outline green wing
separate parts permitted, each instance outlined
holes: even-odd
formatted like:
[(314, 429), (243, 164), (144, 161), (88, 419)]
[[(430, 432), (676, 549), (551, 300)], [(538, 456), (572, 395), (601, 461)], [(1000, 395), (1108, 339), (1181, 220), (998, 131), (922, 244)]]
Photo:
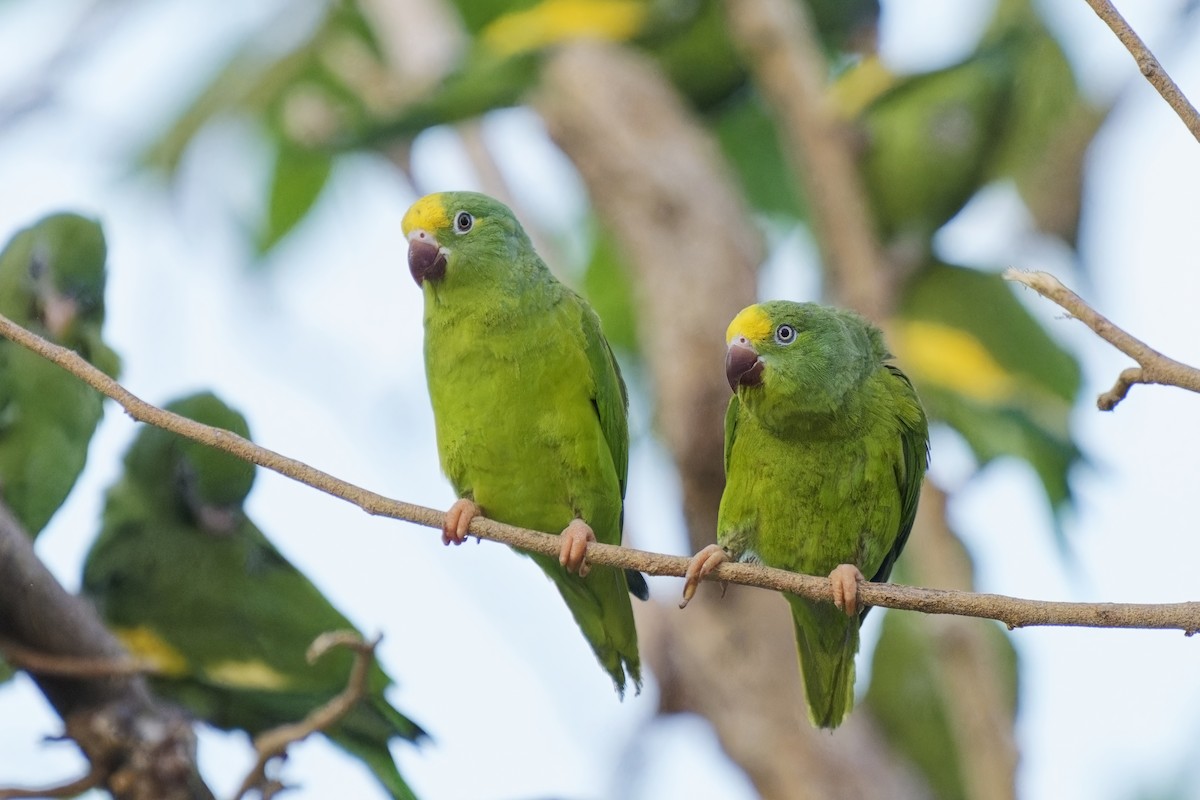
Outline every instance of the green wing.
[(736, 393), (731, 396), (726, 413), (724, 427), (724, 468), (727, 476), (729, 471), (730, 457), (736, 436), (736, 430), (740, 407), (740, 402)]
[(573, 299), (580, 305), (583, 337), (595, 387), (593, 401), (610, 454), (618, 476), (622, 499), (625, 495), (627, 482), (629, 446), (627, 416), (628, 401), (627, 390), (612, 350), (602, 333), (599, 318), (576, 294)]
[[(576, 295), (581, 311), (581, 323), (587, 355), (591, 368), (595, 390), (593, 402), (618, 477), (622, 501), (626, 495), (629, 445), (628, 430), (628, 397), (626, 387), (613, 352), (602, 332), (599, 319), (593, 310)], [(644, 576), (635, 570), (624, 570), (630, 593), (642, 600), (649, 600), (649, 590)], [(620, 518), (623, 525), (623, 506)]]
[(929, 455), (928, 426), (926, 418), (911, 382), (901, 370), (893, 365), (887, 364), (886, 368), (892, 377), (903, 384), (896, 391), (910, 398), (920, 412), (913, 424), (901, 417), (902, 461), (897, 465), (896, 476), (901, 496), (901, 518), (898, 534), (891, 548), (871, 580), (875, 582), (882, 582), (888, 579), (895, 562), (906, 543), (914, 523), (923, 477), (927, 467)]

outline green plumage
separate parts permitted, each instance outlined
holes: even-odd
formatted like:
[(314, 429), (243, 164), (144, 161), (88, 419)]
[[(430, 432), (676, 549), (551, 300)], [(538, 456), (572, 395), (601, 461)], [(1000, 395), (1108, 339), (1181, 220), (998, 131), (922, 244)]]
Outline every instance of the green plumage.
[[(491, 198), (473, 193), (447, 193), (418, 200), (405, 216), (404, 229), (411, 241), (423, 232), (440, 247), (445, 259), (443, 274), (423, 279), (426, 368), (442, 467), (460, 497), (471, 498), (488, 518), (536, 530), (558, 533), (577, 517), (590, 524), (598, 541), (619, 544), (628, 455), (627, 407), (624, 384), (595, 314), (585, 302), (553, 277), (510, 210)], [(532, 555), (559, 590), (600, 661), (622, 695), (629, 678), (640, 688), (640, 665), (626, 573), (617, 569), (593, 565), (585, 578), (567, 572), (555, 558)], [(632, 573), (634, 591), (645, 591), (644, 578)], [(469, 216), (470, 230), (460, 230)]]
[[(89, 443), (102, 414), (102, 396), (60, 367), (8, 340), (0, 340), (0, 494), (29, 534), (36, 537), (66, 499), (85, 463)], [(106, 244), (98, 222), (65, 212), (49, 216), (18, 232), (0, 255), (0, 313), (49, 340), (73, 350), (110, 375), (118, 374), (118, 357), (101, 341), (104, 307)]]
[[(725, 459), (727, 481), (719, 512), (718, 542), (734, 558), (808, 574), (827, 575), (841, 564), (853, 564), (870, 580), (886, 580), (912, 526), (927, 458), (928, 431), (924, 412), (907, 378), (890, 364), (881, 333), (853, 313), (816, 305), (777, 301), (749, 307), (734, 319), (727, 332), (731, 346), (740, 343), (756, 352), (762, 365), (759, 379), (739, 383), (727, 411)], [(848, 616), (831, 604), (789, 596), (810, 717), (815, 726), (837, 727), (853, 706), (854, 658), (858, 648), (860, 616)]]
[[(84, 566), (83, 591), (132, 652), (156, 664), (161, 674), (152, 681), (157, 692), (180, 703), (199, 718), (224, 729), (242, 729), (253, 734), (284, 723), (298, 721), (346, 687), (353, 655), (337, 648), (310, 665), (306, 660), (306, 648), (324, 631), (353, 630), (353, 626), (298, 569), (288, 562), (241, 510), (254, 479), (253, 464), (151, 426), (141, 432), (127, 454), (125, 476), (108, 492), (103, 531), (93, 545)], [(387, 747), (393, 737), (419, 741), (424, 731), (393, 708), (383, 695), (391, 680), (376, 663), (369, 677), (370, 694), (325, 735), (363, 761), (393, 798), (413, 798)], [(249, 437), (245, 418), (208, 392), (173, 402), (168, 410)]]

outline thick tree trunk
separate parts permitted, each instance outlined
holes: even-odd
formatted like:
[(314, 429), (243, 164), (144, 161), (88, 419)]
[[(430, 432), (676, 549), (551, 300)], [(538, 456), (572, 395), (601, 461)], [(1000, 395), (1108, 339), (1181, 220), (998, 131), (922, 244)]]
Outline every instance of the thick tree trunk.
[(195, 736), (189, 719), (179, 710), (153, 699), (142, 676), (117, 669), (104, 677), (104, 666), (128, 664), (129, 656), (85, 601), (66, 592), (35, 554), (32, 542), (6, 508), (0, 505), (0, 649), (12, 662), (20, 664), (20, 650), (77, 664), (91, 663), (101, 677), (67, 677), (46, 672), (30, 674), (64, 721), (67, 735), (75, 740), (90, 762), (98, 785), (108, 789), (117, 800), (212, 800), (213, 795), (197, 773)]

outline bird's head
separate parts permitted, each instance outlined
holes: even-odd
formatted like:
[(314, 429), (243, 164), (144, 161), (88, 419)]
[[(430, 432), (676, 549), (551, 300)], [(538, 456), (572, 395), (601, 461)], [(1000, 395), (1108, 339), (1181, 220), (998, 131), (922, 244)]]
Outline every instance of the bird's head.
[(408, 242), (408, 264), (413, 278), (419, 286), (489, 285), (509, 281), (515, 268), (523, 262), (521, 255), (532, 250), (525, 232), (510, 210), (501, 203), (485, 195), (472, 192), (444, 192), (425, 196), (413, 204), (403, 217), (402, 228)]
[(106, 246), (101, 226), (95, 221), (72, 213), (61, 213), (48, 216), (18, 233), (0, 257), (0, 305), (5, 314), (17, 321), (38, 329), (57, 343), (75, 349), (90, 358), (89, 349), (99, 342), (99, 333), (104, 317), (104, 293), (106, 278)]
[[(175, 510), (213, 534), (227, 534), (236, 529), (243, 519), (242, 506), (251, 489), (255, 475), (254, 465), (225, 452), (157, 428), (148, 428), (141, 433), (126, 457), (129, 476), (156, 496), (163, 497)], [(226, 430), (248, 439), (249, 429), (245, 418), (210, 392), (201, 392), (172, 402), (166, 406), (167, 410), (201, 423)]]
[(726, 375), (732, 389), (751, 410), (774, 416), (797, 414), (824, 414), (836, 411), (848, 392), (878, 365), (882, 356), (882, 342), (877, 331), (853, 313), (811, 303), (772, 301), (750, 306), (740, 311), (727, 328)]

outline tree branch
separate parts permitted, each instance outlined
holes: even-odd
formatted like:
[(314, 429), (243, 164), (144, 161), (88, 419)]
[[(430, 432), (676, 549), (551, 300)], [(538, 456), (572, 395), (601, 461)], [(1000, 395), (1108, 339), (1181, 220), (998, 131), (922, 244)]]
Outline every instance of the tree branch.
[[(427, 527), (442, 528), (444, 512), (384, 497), (253, 443), (228, 431), (202, 424), (146, 403), (70, 350), (51, 343), (0, 315), (0, 334), (51, 360), (122, 406), (131, 417), (229, 453), (358, 506), (369, 514), (403, 520)], [(948, 614), (993, 619), (1012, 627), (1063, 626), (1115, 628), (1179, 629), (1190, 635), (1200, 630), (1200, 602), (1155, 604), (1091, 603), (1028, 600), (998, 595), (865, 582), (859, 586), (859, 599), (862, 604), (937, 614)], [(713, 571), (709, 579), (787, 592), (815, 600), (833, 601), (829, 579), (751, 564), (726, 562)], [(683, 576), (690, 559), (594, 542), (587, 547), (588, 562), (624, 568), (661, 576)], [(470, 534), (534, 553), (558, 556), (558, 536), (515, 527), (478, 517), (470, 525)]]
[(0, 636), (0, 652), (11, 666), (38, 675), (87, 679), (121, 677), (156, 672), (154, 665), (128, 656), (110, 657), (61, 655), (44, 652), (27, 646), (7, 637)]
[(1097, 405), (1100, 410), (1109, 411), (1122, 401), (1134, 384), (1156, 384), (1173, 386), (1200, 393), (1200, 370), (1166, 356), (1114, 324), (1087, 304), (1084, 300), (1049, 273), (1020, 271), (1011, 268), (1002, 273), (1005, 279), (1025, 285), (1063, 308), (1073, 317), (1084, 323), (1103, 339), (1136, 361), (1139, 366), (1122, 371), (1112, 388), (1098, 397)]
[(334, 647), (347, 647), (356, 651), (346, 688), (326, 703), (310, 712), (302, 721), (279, 726), (257, 735), (253, 741), (258, 758), (232, 799), (239, 800), (256, 787), (261, 789), (264, 797), (268, 796), (270, 782), (265, 773), (270, 760), (286, 755), (288, 747), (305, 739), (313, 733), (325, 731), (344, 717), (366, 694), (369, 671), (380, 636), (367, 643), (354, 631), (332, 631), (321, 634), (310, 646), (306, 656), (309, 663), (313, 663)]
[(88, 773), (77, 779), (53, 786), (36, 788), (26, 787), (0, 788), (0, 800), (16, 800), (20, 798), (74, 798), (91, 789), (101, 787), (110, 773), (106, 767), (92, 763)]
[[(40, 797), (82, 788), (87, 781), (103, 786), (118, 800), (212, 800), (212, 795), (198, 774), (195, 760), (196, 744), (190, 720), (178, 709), (153, 699), (142, 676), (119, 671), (86, 677), (50, 670), (30, 673), (32, 678), (63, 720), (67, 736), (75, 741), (92, 765), (88, 776), (55, 789), (40, 790)], [(15, 663), (30, 652), (39, 653), (45, 664), (90, 661), (117, 664), (130, 659), (118, 640), (106, 629), (90, 605), (64, 589), (36, 556), (31, 539), (4, 505), (0, 504), (0, 651)], [(9, 797), (30, 796), (27, 790), (8, 789)], [(10, 642), (17, 645), (15, 652), (8, 649)]]
[(1200, 142), (1200, 115), (1150, 50), (1109, 0), (1086, 0), (1095, 13), (1105, 22), (1133, 56), (1141, 72), (1178, 115), (1196, 139)]

